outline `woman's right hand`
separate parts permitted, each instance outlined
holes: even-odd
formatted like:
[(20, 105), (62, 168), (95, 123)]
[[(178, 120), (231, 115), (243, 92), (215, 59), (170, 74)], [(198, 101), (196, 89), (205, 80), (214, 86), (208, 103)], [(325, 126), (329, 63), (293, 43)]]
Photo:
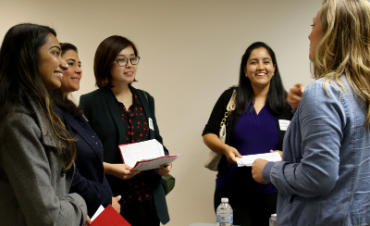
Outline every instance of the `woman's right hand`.
[(113, 197), (112, 198), (112, 206), (119, 214), (120, 212), (120, 206), (119, 201), (121, 198), (120, 194), (119, 196)]
[(91, 224), (91, 220), (89, 216), (87, 216), (87, 218), (85, 222), (85, 225), (90, 225)]
[(224, 155), (225, 155), (229, 163), (236, 164), (237, 164), (237, 162), (236, 157), (241, 158), (242, 158), (242, 156), (238, 151), (236, 148), (226, 145), (228, 146), (225, 151)]
[(304, 87), (301, 84), (297, 83), (299, 84), (295, 84), (290, 90), (287, 96), (287, 100), (288, 104), (292, 107), (293, 110), (296, 110), (298, 107), (302, 96), (304, 91)]
[(238, 151), (238, 150), (222, 142), (216, 134), (210, 133), (208, 134), (203, 135), (203, 140), (206, 145), (213, 151), (216, 153), (225, 155), (228, 161), (229, 162), (233, 164), (237, 164), (236, 157), (241, 158), (242, 158), (242, 156)]
[(130, 165), (122, 164), (112, 164), (104, 162), (103, 164), (105, 173), (108, 174), (112, 175), (120, 179), (125, 180), (129, 179), (133, 177), (137, 174), (141, 172), (139, 171), (131, 171), (132, 167), (128, 166)]
[(114, 165), (114, 176), (115, 176), (123, 180), (131, 179), (133, 177), (137, 174), (141, 172), (139, 171), (131, 171), (131, 169), (133, 168), (126, 164), (111, 164)]

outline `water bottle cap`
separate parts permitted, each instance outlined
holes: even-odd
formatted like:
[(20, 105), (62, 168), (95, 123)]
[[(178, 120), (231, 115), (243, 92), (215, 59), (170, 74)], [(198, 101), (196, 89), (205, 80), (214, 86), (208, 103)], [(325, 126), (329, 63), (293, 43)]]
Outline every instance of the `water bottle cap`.
[(227, 198), (223, 198), (222, 197), (221, 202), (229, 202), (229, 199)]

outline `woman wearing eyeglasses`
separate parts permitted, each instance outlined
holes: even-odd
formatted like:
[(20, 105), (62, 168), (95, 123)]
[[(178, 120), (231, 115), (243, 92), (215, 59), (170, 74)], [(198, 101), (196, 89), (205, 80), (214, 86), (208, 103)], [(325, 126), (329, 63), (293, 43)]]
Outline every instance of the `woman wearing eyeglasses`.
[[(170, 171), (171, 165), (154, 170), (141, 172), (131, 171), (131, 167), (123, 163), (118, 145), (134, 143), (154, 139), (162, 143), (162, 138), (159, 133), (154, 110), (154, 98), (146, 92), (133, 87), (140, 57), (134, 43), (122, 36), (110, 36), (99, 45), (95, 54), (94, 65), (94, 73), (98, 89), (88, 94), (81, 96), (80, 103), (89, 122), (103, 143), (104, 149), (104, 169), (114, 196), (121, 195), (121, 214), (132, 226), (159, 226), (161, 221), (165, 225), (169, 220), (165, 195), (160, 179)], [(164, 147), (166, 155), (169, 152)]]

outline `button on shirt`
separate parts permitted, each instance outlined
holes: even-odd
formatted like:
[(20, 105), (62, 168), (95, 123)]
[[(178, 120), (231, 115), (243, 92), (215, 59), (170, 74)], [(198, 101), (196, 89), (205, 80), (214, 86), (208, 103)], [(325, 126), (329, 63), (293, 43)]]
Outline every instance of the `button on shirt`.
[(98, 148), (101, 153), (104, 150), (103, 145), (101, 141), (92, 128), (86, 124), (86, 119), (85, 121), (84, 117), (80, 117), (76, 119), (79, 124), (86, 132), (86, 133), (90, 134)]
[[(148, 121), (143, 108), (142, 104), (135, 91), (131, 87), (131, 91), (133, 95), (133, 103), (128, 110), (122, 103), (117, 101), (117, 103), (121, 111), (121, 117), (126, 133), (126, 144), (147, 141), (149, 136), (149, 128)], [(123, 188), (124, 191), (122, 196), (124, 203), (141, 202), (152, 198), (151, 188), (149, 182), (150, 171), (143, 171), (138, 174), (132, 178), (128, 180), (124, 180), (125, 185)]]

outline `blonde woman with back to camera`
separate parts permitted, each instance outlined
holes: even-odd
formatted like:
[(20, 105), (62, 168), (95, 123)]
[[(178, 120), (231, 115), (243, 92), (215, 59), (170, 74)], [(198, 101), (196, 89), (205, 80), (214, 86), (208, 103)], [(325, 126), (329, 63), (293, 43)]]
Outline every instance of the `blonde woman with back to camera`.
[(259, 159), (254, 162), (252, 172), (254, 179), (259, 183), (272, 182), (279, 190), (277, 210), (277, 225), (370, 225), (370, 147), (370, 41), (370, 3), (365, 0), (324, 0), (321, 8), (313, 20), (312, 31), (309, 36), (310, 42), (310, 53), (309, 57), (313, 64), (313, 77), (317, 80), (305, 89), (298, 107), (286, 134), (283, 147), (283, 161), (274, 163)]

